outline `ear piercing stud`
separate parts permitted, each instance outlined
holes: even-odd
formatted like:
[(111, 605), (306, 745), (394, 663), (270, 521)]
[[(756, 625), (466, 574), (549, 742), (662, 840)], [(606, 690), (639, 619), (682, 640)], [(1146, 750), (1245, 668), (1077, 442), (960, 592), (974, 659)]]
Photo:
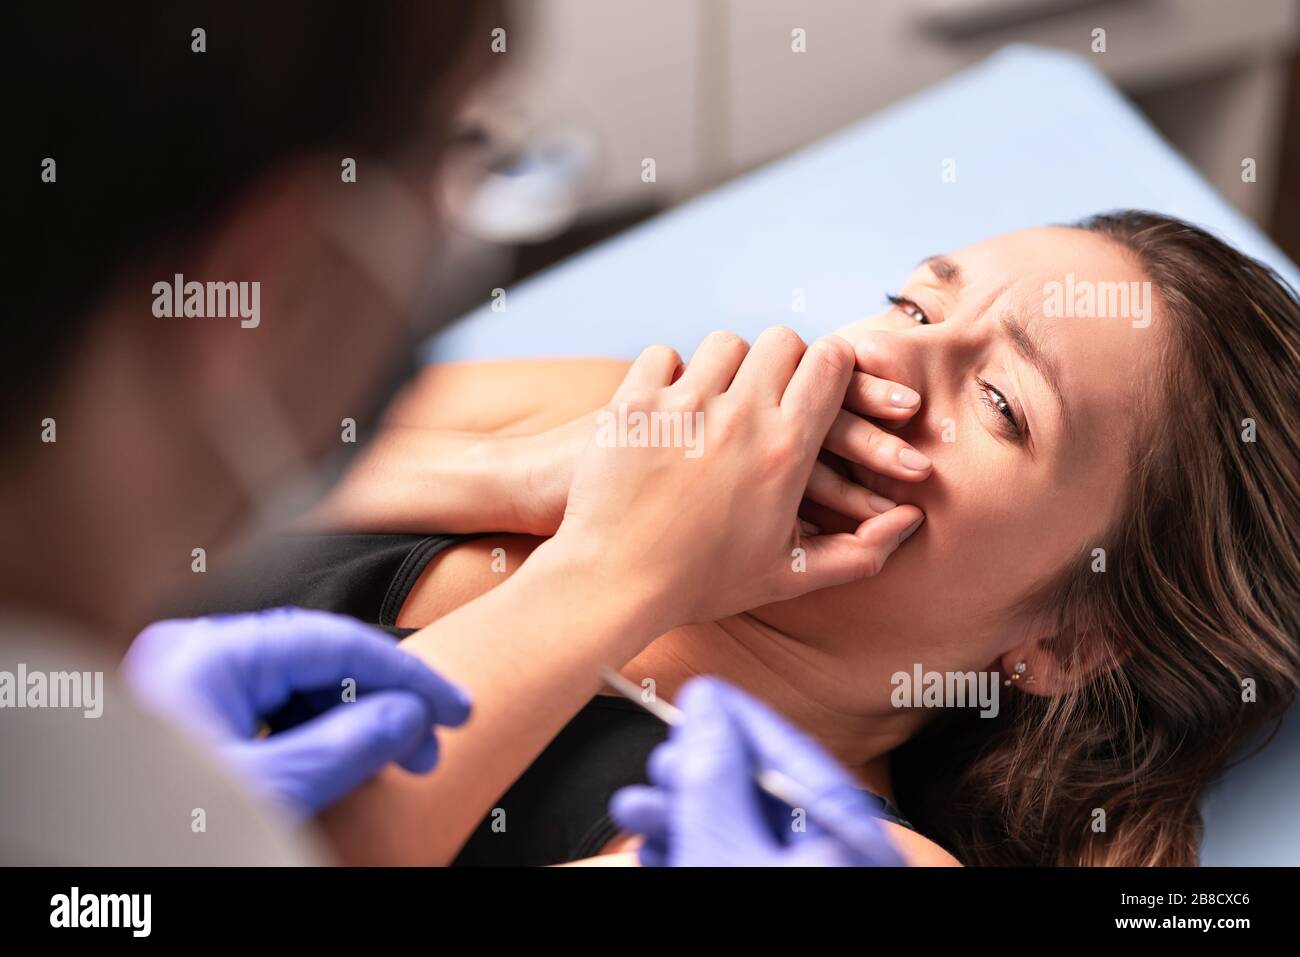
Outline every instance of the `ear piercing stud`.
[(1027, 664), (1021, 660), (1015, 664), (1012, 670), (1009, 680), (1004, 681), (1004, 686), (1011, 686), (1013, 682), (1018, 683), (1022, 680), (1022, 675), (1026, 684), (1033, 683), (1034, 679), (1033, 675), (1024, 676), (1027, 669)]

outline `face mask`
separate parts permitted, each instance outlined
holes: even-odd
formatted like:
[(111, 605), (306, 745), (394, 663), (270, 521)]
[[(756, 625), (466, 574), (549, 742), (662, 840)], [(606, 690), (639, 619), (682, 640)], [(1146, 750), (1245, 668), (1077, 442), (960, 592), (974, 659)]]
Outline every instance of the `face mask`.
[(418, 197), (373, 161), (367, 163), (365, 182), (351, 183), (336, 199), (321, 207), (308, 225), (329, 239), (370, 283), (372, 290), (405, 320), (406, 334), (396, 346), (393, 360), (373, 377), (368, 400), (354, 417), (358, 442), (343, 443), (323, 460), (313, 459), (269, 382), (253, 379), (242, 383), (236, 394), (225, 394), (204, 408), (199, 426), (252, 507), (251, 523), (259, 530), (281, 528), (310, 508), (334, 483), (375, 430), (374, 425), (383, 409), (417, 372), (416, 344), (438, 326), (442, 316), (435, 283), (433, 227)]

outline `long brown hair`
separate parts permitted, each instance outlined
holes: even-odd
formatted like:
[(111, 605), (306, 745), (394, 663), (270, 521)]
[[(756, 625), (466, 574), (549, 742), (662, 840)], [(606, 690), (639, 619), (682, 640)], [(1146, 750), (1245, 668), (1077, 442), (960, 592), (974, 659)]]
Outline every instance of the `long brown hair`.
[(1196, 863), (1201, 831), (1199, 796), (1235, 756), (1266, 739), (1295, 697), (1300, 671), (1300, 308), (1295, 291), (1268, 268), (1193, 225), (1150, 212), (1123, 211), (1090, 217), (1075, 227), (1112, 239), (1135, 257), (1158, 294), (1168, 330), (1158, 378), (1137, 389), (1147, 413), (1134, 441), (1124, 506), (1104, 540), (1106, 573), (1095, 572), (1090, 548), (1026, 600), (1026, 606), (1055, 624), (1053, 649), (1066, 669), (1104, 662), (1094, 677), (1057, 696), (1016, 693), (993, 721), (956, 714), (929, 728), (894, 755), (901, 804), (925, 831), (968, 864), (1188, 865)]

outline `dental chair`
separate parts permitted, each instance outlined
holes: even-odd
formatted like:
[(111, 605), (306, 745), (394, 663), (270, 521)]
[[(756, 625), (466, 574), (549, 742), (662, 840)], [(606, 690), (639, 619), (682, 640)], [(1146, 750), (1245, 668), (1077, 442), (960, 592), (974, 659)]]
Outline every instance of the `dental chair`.
[[(1091, 213), (1129, 207), (1165, 212), (1198, 224), (1274, 267), (1291, 284), (1300, 287), (1298, 269), (1252, 223), (1224, 202), (1087, 60), (1073, 54), (1011, 46), (971, 69), (781, 160), (749, 173), (580, 254), (507, 291), (505, 310), (476, 309), (422, 347), (427, 361), (579, 355), (633, 357), (650, 342), (665, 342), (687, 355), (707, 331), (727, 327), (750, 339), (771, 324), (786, 324), (811, 338), (879, 310), (884, 297), (923, 257), (1008, 231), (1050, 223), (1068, 223)], [(1205, 865), (1300, 865), (1300, 709), (1291, 710), (1277, 738), (1263, 752), (1236, 765), (1204, 799), (1206, 827), (1202, 858)], [(802, 294), (803, 311), (795, 311), (796, 290)]]

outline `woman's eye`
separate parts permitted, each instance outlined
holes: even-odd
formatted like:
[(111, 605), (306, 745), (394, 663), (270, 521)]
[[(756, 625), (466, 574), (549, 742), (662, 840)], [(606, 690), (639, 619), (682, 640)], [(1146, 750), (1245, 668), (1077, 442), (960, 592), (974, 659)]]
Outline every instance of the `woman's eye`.
[(924, 325), (930, 324), (930, 320), (924, 311), (914, 301), (892, 294), (887, 294), (886, 299), (892, 306), (911, 318), (919, 324)]
[(1013, 406), (999, 390), (981, 378), (977, 378), (977, 382), (982, 392), (982, 401), (1003, 419), (1003, 431), (1012, 439), (1017, 440), (1024, 438), (1025, 430)]

